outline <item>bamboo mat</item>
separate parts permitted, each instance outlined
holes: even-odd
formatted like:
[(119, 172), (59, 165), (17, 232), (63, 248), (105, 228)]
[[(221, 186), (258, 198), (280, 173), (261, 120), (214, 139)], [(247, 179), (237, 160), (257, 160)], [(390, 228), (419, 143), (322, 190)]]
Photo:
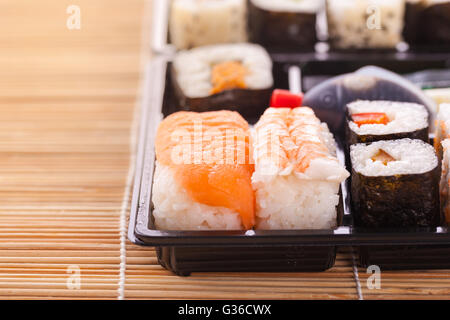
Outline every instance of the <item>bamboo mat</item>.
[[(0, 299), (188, 299), (216, 298), (221, 299), (304, 299), (447, 298), (450, 292), (450, 271), (396, 272), (382, 272), (382, 290), (369, 290), (364, 283), (369, 275), (362, 269), (354, 268), (352, 249), (339, 251), (335, 267), (322, 273), (196, 273), (189, 277), (174, 276), (157, 264), (154, 249), (136, 246), (124, 238), (135, 147), (136, 120), (140, 109), (134, 106), (138, 100), (141, 64), (148, 58), (149, 0), (77, 0), (81, 13), (81, 30), (66, 29), (67, 8), (73, 1), (58, 1), (0, 0), (2, 15), (0, 22), (0, 181)], [(74, 277), (73, 269), (80, 270), (80, 288), (74, 288), (67, 284)]]

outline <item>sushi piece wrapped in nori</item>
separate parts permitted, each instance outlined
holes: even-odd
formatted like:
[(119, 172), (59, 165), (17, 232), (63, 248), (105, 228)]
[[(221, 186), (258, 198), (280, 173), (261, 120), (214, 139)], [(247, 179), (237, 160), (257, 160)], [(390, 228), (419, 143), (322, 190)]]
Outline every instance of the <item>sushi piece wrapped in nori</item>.
[(171, 6), (169, 24), (169, 32), (171, 43), (178, 49), (189, 49), (194, 47), (214, 44), (225, 43), (245, 42), (247, 38), (246, 31), (246, 0), (174, 0)]
[(412, 103), (385, 101), (370, 101), (358, 100), (347, 105), (347, 141), (348, 145), (359, 143), (368, 143), (383, 140), (392, 140), (406, 138), (415, 139), (419, 139), (425, 142), (429, 143), (428, 122), (428, 113), (426, 109), (423, 105)]
[(440, 168), (438, 159), (432, 146), (420, 140), (407, 139), (379, 141), (368, 144), (358, 144), (350, 146), (350, 156), (352, 165), (351, 188), (351, 196), (355, 221), (356, 226), (372, 228), (420, 227), (436, 227), (442, 222), (440, 210), (439, 191)]
[(313, 49), (317, 41), (316, 26), (317, 13), (323, 8), (324, 0), (248, 0), (248, 11), (249, 41), (258, 43), (270, 50), (304, 50)]
[(309, 107), (287, 108), (271, 108), (267, 109), (254, 128), (254, 151), (255, 171), (252, 177), (252, 183), (255, 190), (257, 223), (256, 229), (327, 229), (335, 227), (338, 223), (339, 217), (337, 209), (340, 200), (339, 193), (340, 184), (350, 175), (339, 161), (336, 155), (336, 143), (326, 124), (321, 122)]
[(254, 197), (251, 182), (254, 166), (250, 160), (250, 140), (248, 123), (237, 112), (227, 111), (218, 111), (201, 113), (181, 111), (170, 115), (161, 122), (157, 130), (155, 142), (156, 162), (152, 191), (152, 200), (154, 208), (152, 213), (156, 227), (162, 230), (231, 230), (252, 229), (255, 220)]
[(263, 47), (255, 44), (241, 43), (200, 47), (189, 50), (177, 52), (172, 65), (172, 80), (176, 95), (180, 104), (185, 110), (196, 111), (210, 111), (224, 109), (238, 111), (243, 115), (253, 117), (260, 116), (269, 104), (273, 85), (272, 64), (270, 57)]
[(398, 43), (402, 41), (402, 35), (405, 0), (327, 0), (327, 14), (329, 41), (333, 48), (344, 49), (356, 48), (359, 49), (394, 49)]
[(450, 0), (407, 0), (405, 15), (405, 25), (403, 33), (406, 41), (412, 46), (419, 46), (446, 47), (450, 46)]

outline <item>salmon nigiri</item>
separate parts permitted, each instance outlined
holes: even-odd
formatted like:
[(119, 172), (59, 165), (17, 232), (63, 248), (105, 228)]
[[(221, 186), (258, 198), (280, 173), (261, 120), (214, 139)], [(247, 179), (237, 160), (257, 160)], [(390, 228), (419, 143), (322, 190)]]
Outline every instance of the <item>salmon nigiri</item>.
[(321, 122), (315, 115), (312, 109), (305, 107), (296, 108), (268, 108), (255, 126), (254, 135), (255, 141), (254, 148), (255, 170), (252, 179), (254, 188), (256, 192), (256, 202), (257, 228), (264, 229), (307, 229), (330, 228), (336, 225), (336, 207), (339, 201), (339, 186), (349, 175), (346, 169), (341, 165), (336, 156), (336, 143), (326, 124)]
[(155, 208), (153, 214), (156, 225), (159, 229), (185, 230), (202, 229), (249, 229), (253, 227), (255, 220), (255, 201), (251, 183), (251, 177), (254, 170), (254, 165), (250, 163), (250, 142), (248, 124), (238, 113), (230, 111), (216, 111), (203, 113), (189, 112), (177, 112), (164, 119), (158, 128), (155, 143), (157, 164), (155, 171), (152, 199)]

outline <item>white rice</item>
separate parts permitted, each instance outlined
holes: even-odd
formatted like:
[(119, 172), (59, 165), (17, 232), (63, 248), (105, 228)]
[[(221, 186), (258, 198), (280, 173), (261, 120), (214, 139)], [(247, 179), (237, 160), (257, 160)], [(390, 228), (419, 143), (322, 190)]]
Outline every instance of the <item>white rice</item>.
[(322, 8), (324, 4), (324, 0), (275, 0), (277, 1), (271, 0), (250, 0), (253, 5), (260, 8), (268, 11), (277, 12), (295, 12), (316, 13)]
[(243, 42), (247, 40), (246, 29), (246, 4), (245, 0), (174, 0), (171, 7), (170, 26), (170, 35), (172, 44), (179, 49), (186, 49), (199, 46), (221, 43)]
[[(365, 176), (391, 176), (401, 174), (419, 174), (431, 171), (438, 165), (438, 159), (432, 146), (420, 140), (414, 139), (404, 139), (385, 141), (379, 141), (369, 144), (358, 144), (350, 146), (350, 156), (353, 170)], [(380, 161), (373, 161), (371, 158), (375, 156), (381, 149), (395, 159), (395, 161), (390, 161), (385, 165)]]
[(382, 101), (367, 101), (361, 100), (348, 104), (347, 107), (350, 115), (360, 113), (381, 112), (386, 114), (391, 122), (384, 124), (366, 124), (359, 126), (352, 121), (349, 121), (349, 128), (358, 135), (381, 135), (406, 132), (411, 132), (423, 129), (428, 127), (428, 113), (426, 109), (423, 105), (413, 103)]
[[(337, 47), (344, 48), (354, 47), (359, 48), (394, 48), (402, 39), (403, 22), (405, 0), (327, 0), (327, 9), (328, 31), (329, 35), (333, 42)], [(377, 25), (377, 19), (379, 13), (379, 25)]]
[(250, 89), (266, 89), (272, 87), (273, 83), (272, 70), (272, 62), (269, 55), (264, 48), (256, 44), (242, 43), (236, 44), (217, 45), (201, 47), (186, 51), (182, 51), (177, 54), (174, 60), (173, 65), (175, 69), (177, 82), (186, 96), (193, 98), (209, 96), (212, 88), (211, 79), (211, 70), (213, 65), (219, 63), (227, 61), (239, 61), (249, 71), (245, 78), (246, 85)]
[(152, 201), (154, 205), (153, 215), (156, 227), (161, 230), (237, 230), (242, 229), (241, 219), (239, 214), (227, 208), (210, 206), (194, 202), (189, 196), (184, 189), (179, 186), (170, 168), (161, 164), (157, 163), (155, 169), (152, 193)]
[(268, 184), (254, 180), (253, 185), (256, 191), (257, 207), (257, 229), (328, 229), (336, 226), (337, 215), (336, 208), (339, 202), (339, 183), (314, 180), (308, 180), (300, 179), (293, 174), (285, 176), (277, 176)]

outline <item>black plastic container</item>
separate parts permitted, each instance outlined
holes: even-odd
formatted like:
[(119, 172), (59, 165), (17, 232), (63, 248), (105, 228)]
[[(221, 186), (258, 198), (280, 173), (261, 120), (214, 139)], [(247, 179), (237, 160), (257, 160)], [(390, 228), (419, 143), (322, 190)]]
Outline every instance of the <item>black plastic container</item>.
[[(339, 209), (339, 227), (333, 230), (201, 231), (171, 231), (155, 230), (152, 221), (151, 191), (155, 158), (153, 142), (157, 126), (161, 118), (180, 109), (172, 87), (168, 65), (175, 49), (168, 43), (168, 1), (154, 1), (153, 50), (160, 55), (153, 59), (146, 69), (142, 103), (141, 121), (135, 178), (128, 233), (129, 240), (139, 245), (156, 247), (158, 261), (161, 265), (179, 275), (188, 275), (194, 271), (322, 271), (334, 266), (337, 246), (354, 246), (358, 248), (360, 266), (378, 265), (382, 269), (415, 269), (450, 268), (450, 229), (444, 226), (432, 228), (366, 229), (355, 227), (351, 213), (348, 181), (341, 186), (341, 203)], [(441, 69), (450, 67), (450, 55), (446, 50), (411, 52), (353, 51), (330, 52), (317, 45), (318, 51), (307, 52), (275, 51), (271, 53), (274, 63), (273, 73), (276, 87), (301, 89), (305, 92), (328, 78), (355, 71), (365, 65), (376, 65), (401, 74), (406, 74), (427, 69)], [(341, 107), (329, 111), (337, 116), (324, 120), (333, 121), (342, 117)], [(258, 121), (258, 115), (245, 118), (251, 123)], [(342, 145), (342, 136), (337, 136), (338, 142)], [(421, 73), (420, 81), (425, 81)]]
[[(179, 275), (188, 275), (192, 272), (201, 271), (322, 271), (334, 266), (337, 246), (357, 246), (359, 250), (359, 259), (361, 267), (376, 264), (383, 269), (424, 268), (450, 268), (450, 230), (445, 227), (432, 228), (364, 229), (355, 227), (353, 222), (347, 183), (341, 186), (341, 204), (339, 208), (339, 227), (333, 230), (268, 230), (234, 231), (170, 231), (156, 230), (153, 225), (152, 218), (151, 190), (155, 157), (154, 150), (154, 137), (157, 125), (162, 117), (180, 110), (173, 92), (167, 58), (161, 57), (153, 60), (146, 72), (145, 92), (142, 103), (143, 109), (135, 181), (129, 227), (129, 239), (136, 244), (157, 247), (158, 260), (161, 265)], [(311, 74), (307, 70), (317, 70), (313, 74), (317, 75), (320, 65), (320, 55), (310, 53), (296, 55), (296, 65), (283, 61), (275, 60), (273, 73), (276, 87), (287, 89), (292, 81), (302, 82), (289, 76), (290, 70), (301, 67), (303, 80)], [(339, 55), (330, 55), (323, 70), (332, 74), (336, 72), (350, 72), (366, 62), (362, 60), (345, 70), (342, 69), (342, 61), (350, 61), (351, 57)], [(444, 66), (447, 62), (438, 57), (431, 59), (423, 59), (419, 57), (420, 65), (426, 67)], [(413, 58), (399, 63), (405, 72), (416, 70)], [(258, 118), (246, 118), (250, 123), (254, 123)], [(393, 63), (380, 59), (380, 65)]]

